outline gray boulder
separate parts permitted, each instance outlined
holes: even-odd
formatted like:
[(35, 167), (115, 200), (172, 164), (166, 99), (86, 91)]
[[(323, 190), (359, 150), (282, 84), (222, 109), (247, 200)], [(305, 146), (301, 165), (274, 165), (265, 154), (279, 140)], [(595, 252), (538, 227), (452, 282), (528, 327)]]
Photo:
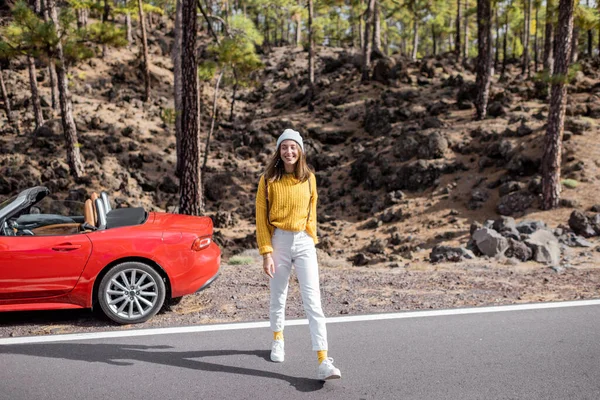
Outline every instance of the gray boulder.
[(533, 259), (538, 262), (545, 263), (551, 265), (558, 265), (560, 261), (560, 248), (558, 240), (549, 230), (538, 230), (532, 234), (529, 238), (525, 240), (525, 244), (533, 250)]
[(533, 255), (532, 249), (528, 247), (525, 243), (509, 238), (509, 247), (506, 251), (505, 254), (508, 258), (513, 257), (521, 261), (526, 261), (531, 259)]
[(431, 262), (437, 262), (446, 261), (457, 262), (462, 261), (466, 259), (474, 259), (475, 257), (472, 251), (461, 247), (456, 247), (444, 246), (438, 245), (433, 248), (430, 254), (430, 258)]
[(531, 234), (538, 230), (546, 228), (546, 224), (542, 221), (531, 221), (525, 220), (527, 221), (522, 221), (517, 224), (516, 228), (520, 233), (525, 234)]
[(497, 212), (502, 215), (512, 215), (516, 213), (524, 211), (528, 208), (532, 206), (535, 200), (535, 196), (533, 194), (523, 191), (514, 192), (500, 198), (499, 202), (497, 206)]
[(582, 236), (586, 238), (595, 236), (600, 234), (600, 214), (596, 214), (596, 217), (590, 218), (582, 212), (575, 209), (571, 214), (568, 222), (571, 229), (577, 234)]
[(509, 245), (508, 239), (504, 237), (493, 229), (485, 228), (476, 230), (472, 237), (477, 247), (482, 254), (492, 257), (504, 254), (504, 252), (508, 249)]

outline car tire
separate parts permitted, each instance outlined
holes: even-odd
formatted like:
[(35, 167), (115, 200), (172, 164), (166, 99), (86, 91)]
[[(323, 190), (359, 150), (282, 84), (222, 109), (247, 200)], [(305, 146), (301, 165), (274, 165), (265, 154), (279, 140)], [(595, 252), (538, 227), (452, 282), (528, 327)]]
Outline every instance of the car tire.
[(113, 321), (122, 324), (133, 324), (145, 322), (157, 313), (163, 306), (166, 291), (163, 279), (156, 270), (146, 264), (139, 262), (126, 262), (117, 265), (109, 270), (102, 279), (98, 292), (98, 301), (104, 314)]

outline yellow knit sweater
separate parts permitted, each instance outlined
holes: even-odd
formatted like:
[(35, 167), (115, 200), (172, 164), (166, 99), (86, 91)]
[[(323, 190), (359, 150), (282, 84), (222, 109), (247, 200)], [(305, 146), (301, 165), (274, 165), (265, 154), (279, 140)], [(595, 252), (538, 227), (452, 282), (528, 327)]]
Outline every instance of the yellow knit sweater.
[[(316, 178), (311, 172), (309, 181), (301, 182), (292, 174), (285, 174), (281, 180), (269, 183), (268, 191), (270, 214), (270, 225), (267, 216), (267, 207), (264, 176), (261, 176), (256, 197), (256, 219), (257, 239), (260, 255), (273, 252), (271, 240), (275, 228), (297, 232), (306, 231), (313, 239), (315, 244), (318, 243), (317, 234), (317, 217), (316, 213), (317, 197)], [(309, 208), (310, 207), (310, 219), (308, 219)]]

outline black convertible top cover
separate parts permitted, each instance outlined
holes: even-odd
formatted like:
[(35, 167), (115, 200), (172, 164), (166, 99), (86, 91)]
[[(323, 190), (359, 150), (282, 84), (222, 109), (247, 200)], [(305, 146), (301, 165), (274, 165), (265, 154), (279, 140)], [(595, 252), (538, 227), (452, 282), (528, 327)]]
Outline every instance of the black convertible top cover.
[(134, 208), (122, 208), (114, 209), (108, 212), (107, 217), (107, 229), (128, 226), (140, 225), (146, 220), (147, 214), (144, 208), (140, 207)]

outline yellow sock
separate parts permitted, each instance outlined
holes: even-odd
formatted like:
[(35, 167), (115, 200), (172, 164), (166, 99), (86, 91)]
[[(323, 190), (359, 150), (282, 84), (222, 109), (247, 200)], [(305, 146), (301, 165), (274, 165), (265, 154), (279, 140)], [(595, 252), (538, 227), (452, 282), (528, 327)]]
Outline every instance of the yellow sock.
[(273, 335), (274, 339), (272, 340), (279, 340), (283, 341), (284, 339), (282, 330), (278, 332), (273, 332)]
[(327, 350), (319, 350), (321, 351), (317, 351), (318, 361), (319, 365), (320, 364), (327, 358)]

